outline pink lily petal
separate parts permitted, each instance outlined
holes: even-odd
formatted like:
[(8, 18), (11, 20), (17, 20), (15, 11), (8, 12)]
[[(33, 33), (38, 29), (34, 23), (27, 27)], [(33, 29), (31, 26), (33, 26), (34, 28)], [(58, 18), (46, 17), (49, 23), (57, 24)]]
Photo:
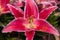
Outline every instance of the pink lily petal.
[(23, 7), (23, 3), (21, 2), (24, 0), (15, 0), (14, 4), (16, 5), (14, 6)]
[(36, 20), (36, 22), (34, 22), (38, 25), (37, 26), (36, 30), (49, 33), (52, 34), (59, 36), (59, 32), (49, 23), (45, 20), (43, 19), (39, 19), (41, 20)]
[(8, 7), (6, 6), (1, 13), (4, 14), (11, 12), (10, 11)]
[(7, 5), (8, 4), (10, 0), (0, 0), (0, 12), (3, 14), (7, 12), (8, 11), (10, 10), (8, 8)]
[(25, 32), (26, 30), (26, 26), (25, 28), (24, 24), (28, 24), (28, 23), (25, 19), (21, 18), (17, 18), (19, 19), (15, 19), (8, 24), (7, 26), (3, 28), (2, 32), (5, 33), (14, 31), (19, 32)]
[(54, 1), (50, 1), (50, 2), (53, 6), (57, 6), (57, 3)]
[(8, 6), (5, 4), (7, 4), (11, 1), (9, 0), (0, 0), (0, 6), (4, 7)]
[(48, 1), (46, 0), (34, 0), (39, 4), (42, 2)]
[(43, 10), (44, 9), (52, 6), (53, 5), (49, 2), (43, 1), (44, 2), (40, 2), (38, 5), (39, 11)]
[(39, 18), (46, 19), (50, 16), (50, 13), (51, 15), (53, 11), (57, 9), (57, 6), (51, 6), (53, 7), (49, 7), (42, 10), (39, 15)]
[(35, 4), (34, 0), (26, 0), (25, 8), (24, 12), (25, 10), (25, 17), (28, 18), (32, 16), (36, 18), (37, 18), (38, 14), (38, 9), (36, 3)]
[(22, 0), (10, 0), (10, 4), (14, 5), (14, 6), (18, 7), (22, 6)]
[(33, 40), (33, 39), (35, 32), (36, 31), (30, 30), (32, 31), (27, 31), (25, 32), (26, 38), (26, 40)]
[(39, 3), (43, 5), (43, 8), (46, 8), (51, 6), (53, 5), (49, 2), (46, 1)]
[(23, 11), (19, 8), (15, 8), (15, 7), (9, 4), (8, 5), (8, 6), (13, 15), (17, 18), (19, 17), (23, 17), (24, 15), (23, 16)]

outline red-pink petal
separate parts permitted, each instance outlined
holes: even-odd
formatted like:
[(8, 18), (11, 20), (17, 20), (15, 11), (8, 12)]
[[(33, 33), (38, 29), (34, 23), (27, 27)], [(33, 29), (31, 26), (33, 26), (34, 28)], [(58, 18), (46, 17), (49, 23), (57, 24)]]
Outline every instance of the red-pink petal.
[(35, 32), (32, 30), (31, 31), (27, 31), (25, 32), (26, 38), (26, 40), (33, 40)]
[(6, 6), (1, 13), (4, 14), (8, 13), (9, 12), (10, 12), (9, 8)]
[(51, 6), (53, 7), (49, 7), (42, 10), (39, 15), (39, 18), (46, 19), (48, 18), (53, 11), (57, 9), (57, 6)]
[(36, 22), (34, 22), (38, 25), (37, 26), (36, 30), (49, 33), (52, 34), (59, 36), (59, 32), (56, 30), (58, 29), (56, 29), (50, 24), (45, 20), (43, 19), (39, 19), (41, 20), (36, 20)]
[(23, 25), (25, 24), (29, 24), (28, 23), (25, 19), (19, 18), (17, 19), (15, 19), (8, 24), (7, 26), (3, 28), (2, 32), (5, 33), (14, 31), (19, 32), (25, 32), (27, 28)]
[(6, 5), (11, 1), (9, 0), (0, 0), (0, 6), (4, 7), (8, 6)]
[(43, 10), (44, 9), (52, 6), (53, 5), (49, 2), (45, 1), (41, 2), (38, 4), (39, 11)]
[(53, 6), (57, 6), (57, 3), (54, 1), (50, 1), (50, 2)]
[(53, 5), (49, 2), (46, 1), (39, 3), (43, 5), (43, 8), (46, 8), (51, 6)]
[(3, 10), (0, 10), (0, 11), (1, 13), (2, 14), (7, 13), (9, 10), (7, 6), (7, 4), (11, 1), (9, 0), (0, 0), (0, 6), (1, 8), (0, 9), (1, 9)]
[(23, 16), (23, 11), (19, 8), (15, 8), (15, 7), (9, 4), (8, 5), (8, 6), (13, 15), (17, 18), (19, 17), (23, 17), (24, 15)]
[(19, 7), (23, 7), (23, 3), (21, 2), (24, 0), (15, 0), (14, 3), (15, 6)]
[(38, 17), (38, 9), (36, 3), (35, 4), (34, 0), (26, 0), (25, 8), (24, 12), (25, 10), (25, 17), (27, 18), (33, 16), (34, 17)]

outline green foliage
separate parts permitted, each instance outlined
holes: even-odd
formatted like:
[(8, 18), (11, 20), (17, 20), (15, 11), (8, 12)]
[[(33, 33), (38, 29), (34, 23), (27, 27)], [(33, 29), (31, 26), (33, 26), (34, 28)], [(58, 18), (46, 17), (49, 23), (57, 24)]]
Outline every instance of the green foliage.
[(50, 17), (46, 20), (50, 22), (48, 23), (50, 23), (55, 27), (59, 26), (58, 25), (58, 20), (56, 20), (60, 17), (53, 15), (56, 13), (54, 12), (49, 16)]
[(1, 22), (5, 25), (7, 25), (10, 21), (14, 19), (13, 15), (10, 13), (6, 13), (8, 14), (4, 14), (0, 16), (0, 22)]

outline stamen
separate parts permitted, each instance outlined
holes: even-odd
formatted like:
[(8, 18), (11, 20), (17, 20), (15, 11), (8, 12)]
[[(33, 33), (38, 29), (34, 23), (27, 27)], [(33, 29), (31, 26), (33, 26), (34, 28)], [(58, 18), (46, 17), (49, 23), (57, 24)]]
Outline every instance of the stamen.
[(34, 19), (32, 15), (31, 17), (27, 18), (28, 24), (23, 23), (25, 24), (23, 24), (26, 28), (31, 29), (32, 29), (36, 28), (36, 24), (32, 23), (34, 22)]

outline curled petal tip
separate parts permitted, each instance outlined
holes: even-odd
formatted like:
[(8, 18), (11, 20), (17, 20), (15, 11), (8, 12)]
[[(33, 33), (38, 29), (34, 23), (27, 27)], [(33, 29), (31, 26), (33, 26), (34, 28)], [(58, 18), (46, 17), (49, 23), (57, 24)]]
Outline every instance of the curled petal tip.
[(2, 33), (6, 33), (11, 32), (13, 31), (10, 31), (4, 28), (2, 31)]

